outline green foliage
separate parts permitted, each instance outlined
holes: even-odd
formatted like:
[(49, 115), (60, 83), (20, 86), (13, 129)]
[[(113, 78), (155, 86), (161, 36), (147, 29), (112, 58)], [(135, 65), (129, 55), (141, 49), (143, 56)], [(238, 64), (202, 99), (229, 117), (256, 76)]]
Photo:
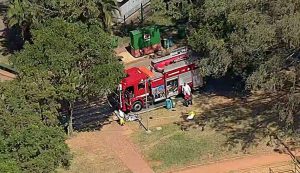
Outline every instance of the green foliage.
[[(214, 0), (207, 0), (202, 3), (194, 6), (198, 11), (202, 11), (202, 15), (191, 16), (192, 19), (199, 24), (195, 27), (199, 30), (193, 33), (189, 39), (189, 44), (198, 52), (204, 55), (202, 68), (207, 69), (202, 75), (215, 75), (224, 74), (230, 69), (242, 75), (246, 78), (259, 68), (260, 65), (266, 62), (273, 62), (271, 57), (278, 57), (283, 59), (293, 52), (298, 43), (298, 33), (295, 29), (299, 22), (297, 22), (298, 13), (289, 13), (296, 10), (297, 3), (293, 1), (284, 3), (276, 0), (270, 1), (253, 1), (249, 0), (245, 1), (235, 0), (226, 1)], [(192, 9), (191, 15), (195, 15), (194, 12)], [(281, 14), (286, 13), (285, 16)]]
[(23, 51), (22, 51), (11, 58), (14, 65), (18, 68), (21, 73), (21, 76), (28, 76), (36, 74), (37, 71), (42, 71), (47, 72), (53, 86), (61, 99), (67, 98), (74, 100), (80, 97), (87, 96), (91, 94), (103, 95), (110, 89), (114, 88), (115, 86), (123, 76), (123, 67), (118, 61), (113, 53), (110, 36), (103, 31), (99, 26), (95, 25), (88, 26), (81, 23), (68, 23), (60, 19), (56, 19), (48, 22), (41, 28), (33, 31), (33, 36), (34, 44), (26, 44)]
[(168, 2), (168, 7), (167, 14), (172, 17), (172, 18), (177, 20), (179, 19), (183, 19), (189, 17), (189, 12), (192, 8), (192, 4), (190, 0), (172, 0)]
[(18, 166), (17, 162), (13, 160), (10, 158), (8, 158), (4, 156), (0, 155), (0, 169), (2, 173), (21, 173), (20, 167)]
[(65, 135), (62, 130), (56, 127), (49, 127), (42, 125), (29, 125), (28, 127), (21, 129), (15, 129), (9, 136), (5, 138), (1, 136), (0, 143), (0, 152), (1, 150), (0, 159), (0, 164), (1, 172), (11, 173), (24, 172), (53, 172), (58, 166), (62, 166), (66, 167), (69, 166), (69, 162), (70, 158), (69, 149), (64, 142), (65, 138)]
[(158, 13), (165, 14), (167, 13), (167, 4), (163, 1), (165, 0), (152, 0), (150, 6), (151, 4), (151, 8), (154, 12)]
[(7, 14), (9, 22), (9, 26), (15, 26), (13, 25), (23, 26), (24, 24), (36, 26), (52, 18), (59, 17), (68, 21), (69, 22), (75, 22), (80, 21), (89, 24), (101, 23), (105, 28), (109, 30), (112, 23), (112, 18), (114, 14), (118, 12), (117, 4), (115, 0), (12, 0), (12, 1), (8, 9), (8, 13)]
[(51, 172), (59, 166), (68, 166), (70, 157), (69, 150), (66, 144), (64, 143), (65, 137), (64, 131), (57, 127), (58, 123), (57, 118), (58, 114), (54, 100), (51, 96), (51, 89), (45, 79), (40, 85), (25, 77), (23, 81), (19, 79), (9, 82), (1, 83), (0, 88), (1, 99), (0, 100), (0, 107), (1, 111), (0, 118), (0, 168), (2, 172), (12, 173), (17, 172)]
[(44, 79), (40, 76), (39, 81), (31, 79), (28, 77), (24, 77), (22, 81), (17, 80), (0, 84), (0, 93), (1, 97), (0, 102), (0, 109), (2, 113), (0, 116), (0, 133), (8, 137), (13, 130), (20, 130), (29, 126), (30, 125), (40, 125), (44, 123), (54, 126), (58, 124), (57, 118), (58, 116), (58, 110), (59, 106), (56, 102), (56, 94), (53, 87), (49, 85), (49, 81)]
[(7, 140), (7, 152), (11, 154), (13, 158), (17, 161), (24, 172), (51, 172), (55, 170), (60, 165), (64, 166), (68, 166), (69, 162), (70, 156), (68, 152), (69, 150), (67, 146), (64, 142), (65, 138), (65, 135), (62, 130), (58, 129), (57, 127), (37, 126), (30, 126), (27, 128), (25, 128), (20, 131), (15, 131)]
[[(163, 18), (166, 18), (170, 20), (177, 20), (184, 19), (188, 17), (189, 17), (189, 13), (192, 9), (193, 8), (192, 4), (190, 0), (173, 0), (166, 2), (163, 0), (152, 0), (151, 3), (151, 8), (154, 12), (153, 16), (150, 18), (160, 19), (161, 20), (166, 20)], [(159, 21), (157, 21), (155, 22), (162, 23), (171, 23), (166, 21), (168, 21), (168, 20), (163, 22)], [(154, 21), (153, 19), (151, 20)]]
[[(49, 95), (44, 98), (54, 98), (64, 102), (69, 105), (69, 130), (72, 131), (71, 125), (73, 105), (76, 100), (81, 100), (86, 99), (91, 96), (103, 96), (113, 89), (123, 76), (123, 65), (119, 63), (113, 52), (113, 47), (110, 35), (106, 33), (97, 25), (88, 25), (81, 23), (69, 23), (61, 19), (54, 19), (47, 22), (39, 28), (32, 31), (33, 39), (34, 44), (26, 43), (23, 50), (11, 57), (12, 62), (19, 71), (21, 78), (30, 78), (36, 83), (42, 83), (46, 82), (49, 86), (42, 86), (50, 88), (46, 91), (41, 93)], [(44, 79), (39, 76), (43, 73)], [(49, 101), (44, 103), (50, 104)], [(38, 98), (38, 95), (33, 98)]]
[(19, 26), (24, 34), (30, 27), (35, 29), (30, 31), (32, 35), (31, 42), (24, 45), (24, 49), (13, 55), (10, 59), (19, 72), (18, 79), (11, 82), (1, 83), (0, 88), (0, 134), (1, 138), (0, 142), (0, 169), (6, 172), (53, 172), (59, 166), (68, 167), (70, 158), (69, 149), (65, 143), (65, 134), (58, 119), (61, 119), (58, 111), (66, 102), (69, 106), (69, 133), (72, 129), (72, 114), (75, 101), (87, 99), (91, 96), (105, 96), (119, 81), (123, 76), (123, 65), (119, 63), (113, 52), (113, 47), (110, 35), (101, 28), (100, 22), (109, 30), (112, 15), (115, 11), (116, 3), (111, 0), (87, 0), (83, 1), (71, 0), (57, 1), (13, 0), (9, 8), (8, 15), (10, 26)]
[(0, 168), (1, 172), (6, 173), (19, 173), (21, 172), (21, 168), (20, 167), (14, 159), (7, 153), (7, 149), (6, 144), (7, 146), (7, 141), (5, 139), (1, 134), (0, 136)]
[(270, 112), (278, 116), (276, 127), (282, 131), (289, 135), (300, 129), (298, 121), (300, 107), (298, 102), (300, 90), (299, 85), (300, 78), (299, 57), (300, 35), (299, 29), (300, 25), (300, 5), (298, 0), (283, 1), (278, 0), (196, 0), (191, 3), (187, 1), (169, 0), (167, 6), (157, 5), (156, 10), (171, 16), (176, 20), (187, 19), (186, 22), (192, 29), (188, 39), (188, 43), (201, 57), (199, 64), (202, 76), (220, 77), (226, 75), (237, 75), (242, 77), (246, 83), (246, 89), (255, 90), (262, 90), (266, 92), (282, 92), (286, 93), (287, 98), (278, 100), (277, 104), (270, 108)]

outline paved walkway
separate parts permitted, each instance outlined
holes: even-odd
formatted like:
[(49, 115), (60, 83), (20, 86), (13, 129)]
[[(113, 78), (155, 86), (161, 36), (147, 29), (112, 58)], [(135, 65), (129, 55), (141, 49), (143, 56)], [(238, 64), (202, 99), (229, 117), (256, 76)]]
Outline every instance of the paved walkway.
[(102, 140), (115, 151), (115, 153), (126, 166), (134, 173), (154, 173), (154, 172), (150, 167), (147, 162), (143, 159), (137, 148), (130, 140), (126, 135), (129, 131), (130, 130), (126, 128), (126, 126), (122, 127), (117, 124), (118, 123), (112, 122), (112, 124), (105, 126), (102, 130)]

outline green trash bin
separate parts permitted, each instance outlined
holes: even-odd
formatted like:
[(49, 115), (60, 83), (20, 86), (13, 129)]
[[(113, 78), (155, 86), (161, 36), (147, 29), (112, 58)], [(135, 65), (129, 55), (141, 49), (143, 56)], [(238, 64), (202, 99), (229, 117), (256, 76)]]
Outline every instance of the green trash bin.
[(186, 37), (186, 27), (184, 26), (179, 26), (178, 29), (178, 36), (181, 40), (182, 39)]
[(163, 39), (163, 47), (166, 49), (170, 48), (169, 47), (169, 40), (167, 39)]

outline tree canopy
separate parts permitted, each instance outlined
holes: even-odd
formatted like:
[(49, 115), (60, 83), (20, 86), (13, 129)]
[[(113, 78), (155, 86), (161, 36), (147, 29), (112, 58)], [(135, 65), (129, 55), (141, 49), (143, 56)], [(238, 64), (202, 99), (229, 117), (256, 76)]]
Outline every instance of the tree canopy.
[(123, 65), (119, 63), (113, 52), (110, 35), (106, 33), (97, 25), (88, 25), (81, 23), (69, 23), (61, 19), (53, 19), (44, 23), (42, 27), (32, 31), (33, 39), (33, 44), (27, 43), (22, 51), (14, 55), (11, 59), (15, 67), (19, 70), (21, 78), (25, 77), (34, 76), (32, 80), (42, 80), (37, 74), (44, 74), (43, 77), (49, 80), (49, 84), (54, 90), (56, 99), (66, 103), (69, 107), (70, 121), (72, 116), (72, 108), (75, 101), (85, 99), (91, 96), (105, 96), (109, 90), (113, 89), (123, 76)]
[(81, 23), (69, 23), (61, 19), (54, 19), (45, 23), (43, 27), (32, 31), (33, 37), (33, 44), (27, 43), (24, 47), (24, 49), (12, 57), (11, 59), (14, 65), (20, 72), (21, 77), (26, 76), (31, 76), (38, 72), (45, 73), (50, 79), (51, 83), (59, 94), (63, 93), (76, 94), (83, 96), (87, 96), (92, 93), (95, 95), (103, 95), (107, 90), (115, 87), (115, 86), (123, 75), (123, 65), (119, 63), (113, 52), (110, 35), (106, 33), (97, 25), (88, 25)]
[[(110, 34), (105, 32), (99, 25), (87, 24), (80, 22), (70, 23), (63, 19), (59, 18), (53, 18), (44, 22), (31, 31), (32, 35), (32, 42), (26, 42), (23, 49), (10, 57), (11, 62), (18, 71), (18, 78), (10, 82), (1, 83), (0, 88), (0, 109), (2, 113), (0, 115), (0, 143), (0, 158), (8, 158), (0, 163), (0, 169), (9, 172), (52, 172), (59, 166), (68, 166), (70, 158), (69, 150), (65, 142), (65, 132), (62, 127), (68, 127), (68, 132), (72, 133), (72, 116), (74, 104), (77, 100), (86, 100), (90, 97), (104, 97), (110, 90), (115, 88), (116, 85), (123, 76), (123, 66), (115, 56), (112, 45)], [(68, 107), (68, 123), (63, 121), (59, 111), (67, 105)]]
[[(18, 78), (13, 81), (0, 84), (0, 168), (1, 172), (9, 173), (14, 172), (53, 172), (59, 167), (69, 167), (71, 156), (67, 145), (65, 131), (67, 126), (68, 132), (72, 133), (72, 117), (75, 102), (79, 100), (87, 100), (91, 97), (104, 97), (119, 81), (123, 76), (123, 66), (115, 56), (109, 31), (112, 21), (112, 15), (117, 12), (116, 2), (112, 0), (65, 0), (61, 1), (11, 0), (7, 14), (9, 25), (13, 29), (21, 30), (24, 44), (21, 50), (10, 57), (12, 64), (18, 71)], [(67, 107), (67, 117), (62, 117), (61, 110)]]
[(298, 1), (283, 1), (275, 0), (269, 1), (261, 0), (257, 1), (247, 0), (207, 0), (202, 4), (196, 5), (194, 11), (203, 11), (200, 15), (198, 14), (192, 18), (200, 24), (195, 26), (196, 30), (188, 40), (193, 49), (202, 54), (203, 58), (200, 62), (203, 75), (219, 76), (232, 72), (241, 76), (245, 79), (247, 88), (255, 90), (263, 90), (267, 92), (287, 92), (288, 98), (278, 100), (277, 104), (273, 107), (273, 114), (278, 115), (280, 121), (286, 123), (273, 125), (289, 134), (294, 134), (295, 130), (299, 130), (298, 118), (300, 107), (299, 102), (300, 98), (299, 93), (299, 84), (300, 80), (299, 71), (299, 42), (300, 36), (297, 29), (300, 24), (299, 20), (300, 14)]
[(11, 31), (16, 33), (8, 38), (8, 42), (14, 41), (16, 43), (10, 46), (13, 50), (17, 50), (21, 49), (25, 41), (31, 41), (31, 29), (38, 27), (48, 20), (55, 18), (60, 18), (72, 23), (77, 22), (82, 22), (86, 24), (91, 25), (98, 24), (107, 31), (111, 33), (111, 27), (113, 23), (113, 18), (115, 14), (119, 12), (116, 0), (11, 0), (6, 14), (8, 25)]
[[(58, 126), (57, 116), (58, 116), (57, 112), (51, 103), (48, 105), (42, 102), (52, 100), (47, 98), (51, 98), (45, 92), (50, 91), (50, 88), (45, 89), (48, 83), (43, 83), (40, 87), (45, 84), (42, 92), (38, 89), (33, 81), (25, 80), (26, 81), (17, 80), (10, 82), (1, 83), (0, 88), (0, 108), (1, 112), (0, 117), (0, 156), (1, 160), (0, 165), (1, 172), (50, 172), (55, 170), (59, 166), (68, 166), (70, 158), (69, 150), (66, 144), (64, 143), (65, 137), (64, 131)], [(41, 96), (39, 99), (38, 95)]]
[(268, 124), (284, 134), (297, 136), (297, 130), (299, 130), (300, 94), (299, 42), (300, 38), (299, 31), (300, 5), (298, 0), (285, 1), (275, 0), (201, 0), (183, 1), (171, 0), (158, 3), (154, 8), (176, 20), (184, 20), (190, 29), (189, 32), (188, 43), (190, 47), (200, 55), (201, 59), (199, 62), (202, 76), (218, 78), (227, 75), (236, 75), (241, 76), (246, 85), (245, 89), (256, 90), (262, 90), (268, 93), (285, 93), (269, 111), (275, 118), (273, 122)]
[(118, 12), (117, 4), (115, 0), (12, 0), (10, 5), (8, 9), (8, 17), (10, 26), (17, 25), (21, 26), (26, 25), (33, 25), (35, 26), (48, 20), (57, 17), (64, 19), (69, 22), (76, 22), (80, 21), (89, 24), (102, 24), (105, 29), (110, 29), (110, 25), (112, 24), (112, 18), (114, 14)]

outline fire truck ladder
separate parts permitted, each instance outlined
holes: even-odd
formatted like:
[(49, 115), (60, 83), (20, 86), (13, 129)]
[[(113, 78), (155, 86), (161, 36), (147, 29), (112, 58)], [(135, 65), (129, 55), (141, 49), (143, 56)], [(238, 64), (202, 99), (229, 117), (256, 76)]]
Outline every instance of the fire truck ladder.
[(178, 55), (185, 54), (189, 51), (188, 50), (187, 47), (183, 47), (175, 49), (169, 54), (170, 55), (165, 56), (152, 60), (153, 63), (157, 63), (165, 61), (169, 59)]
[(175, 62), (181, 61), (186, 59), (190, 56), (188, 56), (188, 51), (187, 47), (183, 47), (176, 49), (171, 52), (171, 54), (163, 57), (152, 60), (151, 63), (152, 68), (156, 69), (154, 70), (160, 70), (157, 68), (164, 68), (164, 66), (166, 66)]

